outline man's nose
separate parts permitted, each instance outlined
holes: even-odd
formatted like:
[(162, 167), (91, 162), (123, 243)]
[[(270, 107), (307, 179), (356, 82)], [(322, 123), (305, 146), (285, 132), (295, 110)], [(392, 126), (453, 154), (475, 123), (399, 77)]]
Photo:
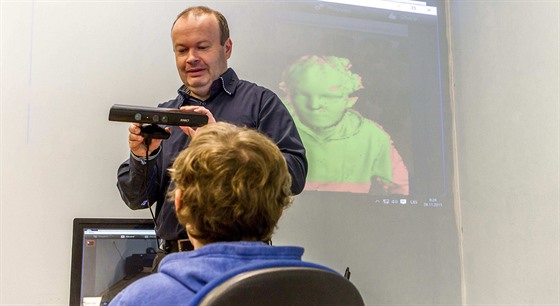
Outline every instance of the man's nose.
[(188, 53), (185, 61), (189, 64), (196, 63), (198, 60), (199, 59), (198, 54), (195, 50), (190, 50)]

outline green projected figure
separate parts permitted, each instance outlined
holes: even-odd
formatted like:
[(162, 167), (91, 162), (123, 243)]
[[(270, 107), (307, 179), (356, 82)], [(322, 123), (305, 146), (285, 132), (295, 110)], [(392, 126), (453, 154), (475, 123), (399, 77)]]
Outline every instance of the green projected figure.
[(379, 124), (364, 117), (352, 108), (359, 98), (350, 95), (363, 87), (361, 77), (350, 70), (351, 64), (348, 59), (334, 56), (318, 56), (314, 55), (301, 57), (285, 71), (280, 86), (286, 94), (285, 103), (292, 114), (305, 147), (309, 164), (305, 190), (336, 191), (382, 194), (396, 194), (409, 195), (408, 171), (399, 154), (393, 145), (390, 137)]

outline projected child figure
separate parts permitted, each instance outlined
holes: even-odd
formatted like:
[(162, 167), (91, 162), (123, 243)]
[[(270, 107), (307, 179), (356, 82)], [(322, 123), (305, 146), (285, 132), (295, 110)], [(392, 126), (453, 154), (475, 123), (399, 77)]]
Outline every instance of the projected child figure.
[(408, 171), (399, 154), (393, 145), (390, 137), (380, 125), (364, 117), (352, 108), (358, 98), (350, 95), (363, 87), (361, 77), (350, 70), (351, 64), (348, 59), (334, 56), (303, 56), (284, 71), (280, 87), (286, 94), (284, 101), (292, 113), (306, 150), (309, 167), (305, 190), (333, 191), (380, 194), (408, 194)]

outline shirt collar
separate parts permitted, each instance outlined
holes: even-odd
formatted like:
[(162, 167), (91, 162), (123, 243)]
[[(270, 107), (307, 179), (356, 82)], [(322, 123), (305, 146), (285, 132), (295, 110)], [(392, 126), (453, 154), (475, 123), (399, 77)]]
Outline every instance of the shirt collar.
[[(232, 68), (228, 68), (221, 76), (212, 83), (208, 100), (212, 99), (215, 96), (222, 91), (231, 96), (234, 94), (237, 83), (239, 80), (236, 74)], [(183, 98), (188, 99), (191, 91), (183, 84), (178, 90), (178, 94), (180, 94)]]

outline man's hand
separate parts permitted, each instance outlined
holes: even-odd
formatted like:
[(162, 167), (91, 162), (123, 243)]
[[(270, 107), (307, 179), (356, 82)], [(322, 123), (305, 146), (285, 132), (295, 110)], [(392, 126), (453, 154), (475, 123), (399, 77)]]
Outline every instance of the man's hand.
[[(129, 147), (132, 153), (137, 156), (142, 157), (146, 157), (146, 145), (144, 142), (145, 138), (141, 135), (141, 131), (142, 123), (132, 123), (129, 127)], [(160, 146), (162, 139), (151, 139), (149, 148), (148, 155), (150, 154)], [(171, 133), (171, 130), (168, 126), (166, 129), (167, 132)]]
[[(180, 108), (181, 110), (190, 111), (206, 115), (208, 118), (208, 124), (216, 122), (215, 118), (209, 110), (202, 106), (184, 106)], [(180, 126), (181, 130), (191, 138), (195, 136), (196, 132), (196, 130), (191, 127), (187, 126)]]

